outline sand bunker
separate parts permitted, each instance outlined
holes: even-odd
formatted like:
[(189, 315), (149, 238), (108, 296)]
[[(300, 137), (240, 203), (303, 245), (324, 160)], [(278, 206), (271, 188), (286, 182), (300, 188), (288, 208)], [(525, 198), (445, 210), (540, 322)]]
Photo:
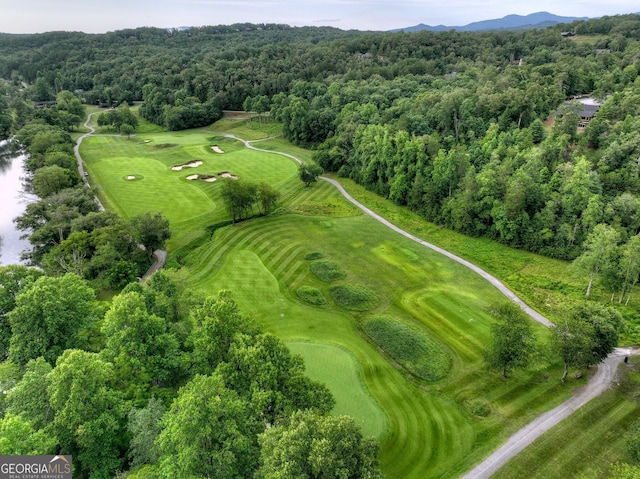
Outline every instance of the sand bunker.
[(222, 177), (223, 178), (230, 178), (236, 180), (238, 179), (238, 177), (228, 172), (223, 172), (218, 175)]
[(186, 167), (193, 168), (199, 166), (203, 164), (203, 162), (199, 160), (196, 160), (189, 163), (184, 164), (175, 166), (174, 165), (171, 169), (175, 171), (179, 171)]
[(128, 180), (132, 180), (136, 179), (136, 176), (134, 175), (130, 175), (125, 178)]
[(197, 180), (197, 179), (208, 182), (214, 182), (218, 179), (216, 177), (212, 175), (193, 174), (186, 177), (185, 178), (185, 179), (190, 180)]
[(214, 152), (219, 153), (223, 153), (225, 152), (216, 145), (212, 145), (211, 148)]

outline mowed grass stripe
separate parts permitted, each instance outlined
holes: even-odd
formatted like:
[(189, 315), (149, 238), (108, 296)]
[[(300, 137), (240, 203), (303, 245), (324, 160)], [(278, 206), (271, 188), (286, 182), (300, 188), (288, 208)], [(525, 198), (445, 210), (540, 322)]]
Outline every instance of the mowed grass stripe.
[[(471, 363), (481, 362), (484, 348), (482, 338), (488, 338), (487, 328), (481, 321), (472, 321), (477, 314), (468, 314), (464, 326), (458, 322), (454, 322), (449, 319), (459, 317), (452, 309), (454, 308), (445, 297), (450, 294), (442, 289), (440, 295), (436, 295), (431, 291), (414, 291), (407, 294), (402, 298), (402, 304), (413, 314), (417, 317), (422, 318), (422, 323), (441, 341), (448, 347), (456, 352), (461, 357), (457, 362), (457, 367), (466, 367)], [(479, 326), (475, 326), (474, 322)]]
[[(609, 466), (613, 463), (626, 459), (624, 455), (624, 430), (632, 423), (640, 419), (640, 409), (635, 401), (630, 400), (618, 391), (609, 391), (577, 410), (571, 417), (557, 425), (538, 439), (496, 473), (493, 477), (499, 479), (518, 477), (561, 479), (568, 477), (606, 477)], [(586, 460), (585, 455), (591, 452), (600, 459), (596, 461)]]
[[(175, 198), (179, 188), (190, 187), (203, 193), (214, 205), (205, 213), (193, 216), (193, 221), (184, 221), (184, 211), (168, 211), (175, 238), (170, 244), (182, 244), (183, 239), (199, 239), (207, 227), (226, 217), (220, 202), (219, 185), (184, 181), (187, 172), (171, 172), (170, 166), (201, 157), (205, 164), (195, 171), (209, 173), (224, 169), (254, 182), (267, 181), (280, 189), (282, 210), (272, 217), (254, 219), (216, 231), (212, 239), (192, 254), (185, 255), (185, 277), (191, 287), (213, 294), (224, 288), (232, 289), (241, 309), (286, 341), (307, 341), (337, 345), (348, 349), (360, 364), (362, 380), (388, 418), (388, 427), (382, 437), (381, 463), (389, 478), (451, 477), (465, 470), (485, 452), (497, 446), (505, 431), (522, 425), (525, 419), (518, 402), (531, 403), (530, 389), (543, 393), (539, 403), (534, 405), (540, 412), (567, 393), (538, 383), (542, 371), (513, 376), (510, 381), (519, 383), (508, 402), (498, 404), (497, 412), (484, 421), (473, 417), (463, 407), (464, 400), (478, 398), (495, 388), (507, 399), (510, 386), (503, 386), (497, 374), (484, 371), (481, 359), (492, 319), (486, 312), (489, 305), (502, 298), (491, 286), (462, 267), (401, 237), (371, 219), (339, 207), (345, 201), (330, 185), (321, 181), (309, 188), (304, 188), (297, 178), (297, 165), (291, 160), (277, 155), (249, 152), (236, 143), (221, 143), (227, 153), (218, 155), (206, 150), (211, 134), (192, 131), (178, 133), (150, 134), (152, 142), (148, 145), (119, 138), (103, 139), (113, 157), (148, 158), (165, 166), (162, 175), (172, 179), (163, 194)], [(351, 315), (329, 305), (323, 308), (308, 307), (291, 298), (290, 291), (282, 287), (289, 279), (304, 280), (307, 274), (304, 254), (316, 250), (340, 264), (349, 276), (349, 282), (369, 288), (382, 299), (379, 313), (418, 324), (440, 341), (451, 332), (455, 337), (446, 346), (451, 349), (455, 364), (451, 375), (426, 389), (413, 384), (356, 331), (361, 313)], [(314, 216), (286, 214), (290, 203), (327, 203), (327, 208), (309, 208)], [(275, 140), (269, 145), (310, 161), (312, 154)], [(463, 375), (472, 380), (460, 391), (451, 388)], [(161, 143), (173, 143), (178, 146), (159, 150), (151, 147)], [(95, 151), (96, 165), (103, 160)]]
[[(472, 428), (466, 421), (461, 410), (439, 397), (427, 394), (413, 386), (409, 387), (398, 382), (391, 383), (381, 377), (372, 388), (373, 391), (384, 390), (385, 408), (389, 417), (391, 434), (383, 444), (380, 453), (384, 473), (391, 478), (418, 477), (437, 477), (461, 461), (471, 448), (475, 435)], [(406, 457), (412, 460), (400, 460)]]
[[(211, 291), (222, 285), (238, 292), (237, 297), (245, 311), (265, 322), (266, 326), (283, 337), (310, 339), (309, 332), (313, 331), (316, 338), (325, 337), (344, 345), (354, 353), (362, 366), (365, 383), (384, 409), (389, 418), (401, 431), (389, 439), (385, 439), (384, 444), (393, 443), (392, 453), (397, 455), (400, 451), (412, 459), (400, 466), (392, 466), (392, 470), (398, 467), (400, 474), (391, 473), (388, 477), (430, 477), (429, 469), (443, 467), (433, 462), (434, 457), (446, 459), (446, 468), (461, 460), (468, 452), (458, 446), (467, 442), (458, 436), (460, 429), (440, 426), (433, 416), (443, 416), (441, 424), (451, 421), (450, 416), (460, 416), (453, 423), (464, 423), (464, 413), (443, 400), (429, 395), (409, 383), (367, 343), (351, 332), (353, 327), (343, 314), (338, 316), (284, 301), (279, 293), (276, 281), (256, 255), (245, 250), (237, 250), (228, 256), (223, 267), (216, 274), (218, 279), (208, 280), (199, 286)], [(416, 397), (421, 397), (420, 406), (416, 406)], [(444, 435), (443, 449), (438, 445)], [(437, 439), (430, 436), (435, 430)]]
[(262, 259), (266, 266), (285, 284), (287, 284), (287, 277), (291, 272), (291, 263), (295, 261), (293, 271), (303, 267), (304, 263), (300, 258), (302, 255), (303, 247), (286, 234), (294, 230), (276, 222), (271, 222), (263, 227), (262, 223), (259, 227), (262, 234), (262, 238), (256, 238), (250, 245), (254, 250)]
[[(198, 255), (192, 263), (198, 265), (198, 270), (193, 279), (198, 280), (203, 277), (213, 273), (214, 269), (218, 267), (223, 257), (231, 251), (242, 247), (251, 242), (253, 238), (261, 236), (263, 232), (257, 228), (250, 230), (244, 229), (242, 223), (240, 224), (227, 227), (223, 230), (216, 233), (207, 248), (201, 249), (202, 254)], [(204, 269), (200, 266), (207, 265)]]
[(293, 201), (291, 201), (290, 205), (296, 205), (307, 202), (316, 201), (323, 201), (334, 195), (334, 187), (327, 182), (319, 180), (319, 182), (310, 188), (303, 188)]
[[(295, 284), (303, 280), (307, 275), (307, 266), (306, 262), (302, 259), (298, 259), (294, 265), (288, 268), (288, 270), (284, 275), (279, 269), (278, 272), (279, 274), (283, 274), (282, 278), (283, 283), (288, 287), (290, 287)], [(299, 258), (303, 258), (302, 257), (304, 253), (304, 249), (300, 247), (297, 254)]]
[(362, 379), (362, 368), (353, 354), (343, 347), (331, 344), (295, 341), (286, 343), (292, 352), (303, 356), (307, 373), (311, 378), (327, 385), (333, 392), (337, 403), (332, 412), (336, 415), (351, 414), (355, 421), (361, 428), (364, 435), (382, 438), (387, 431), (387, 417), (367, 389)]

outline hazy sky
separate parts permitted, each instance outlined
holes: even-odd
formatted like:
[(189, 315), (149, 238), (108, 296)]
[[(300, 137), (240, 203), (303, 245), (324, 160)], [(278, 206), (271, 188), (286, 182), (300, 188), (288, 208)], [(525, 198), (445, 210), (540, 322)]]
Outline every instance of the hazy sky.
[(389, 30), (423, 23), (433, 25), (443, 24), (448, 26), (465, 25), (471, 22), (502, 17), (509, 14), (523, 15), (543, 11), (563, 16), (590, 17), (640, 12), (639, 0), (435, 0), (168, 0), (0, 0), (0, 33), (32, 33), (59, 30), (97, 33), (141, 26), (171, 27), (228, 24), (245, 22), (254, 23), (281, 23), (293, 26), (314, 25), (327, 25), (343, 29), (376, 30)]

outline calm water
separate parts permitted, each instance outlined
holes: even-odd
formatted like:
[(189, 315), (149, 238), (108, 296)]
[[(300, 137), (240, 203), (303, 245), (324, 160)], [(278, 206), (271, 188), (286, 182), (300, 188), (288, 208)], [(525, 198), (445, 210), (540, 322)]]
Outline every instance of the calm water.
[(29, 249), (30, 245), (28, 241), (20, 239), (22, 232), (15, 229), (15, 225), (12, 220), (24, 212), (27, 202), (32, 198), (24, 194), (21, 177), (25, 175), (22, 166), (24, 156), (10, 152), (5, 142), (0, 142), (0, 265), (21, 264), (20, 255), (23, 250)]

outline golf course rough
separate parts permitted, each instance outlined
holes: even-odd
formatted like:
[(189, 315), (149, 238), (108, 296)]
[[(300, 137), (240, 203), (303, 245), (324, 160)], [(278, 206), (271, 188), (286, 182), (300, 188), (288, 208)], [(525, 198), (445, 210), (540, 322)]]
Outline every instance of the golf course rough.
[(309, 304), (316, 305), (323, 305), (327, 303), (327, 300), (319, 289), (312, 286), (304, 285), (299, 287), (296, 291), (297, 296), (303, 301)]
[(428, 381), (434, 381), (444, 378), (449, 372), (451, 365), (451, 359), (443, 346), (426, 333), (395, 319), (386, 317), (374, 317), (363, 322), (362, 328), (369, 337), (384, 351), (408, 371), (417, 376)]
[(379, 300), (376, 293), (363, 286), (349, 283), (342, 283), (330, 287), (329, 290), (331, 296), (335, 303), (345, 309), (353, 311), (367, 311), (373, 309), (378, 304)]
[(338, 264), (332, 261), (323, 260), (311, 263), (310, 268), (311, 272), (315, 274), (321, 281), (328, 283), (344, 278), (345, 274), (341, 271)]
[[(145, 133), (152, 143), (134, 142), (111, 136), (92, 136), (81, 144), (81, 153), (105, 206), (124, 217), (157, 210), (169, 219), (173, 237), (168, 241), (169, 260), (179, 266), (185, 286), (208, 296), (229, 288), (242, 311), (287, 343), (307, 343), (299, 348), (314, 379), (325, 382), (336, 396), (354, 394), (358, 382), (370, 400), (339, 401), (341, 410), (365, 424), (365, 432), (381, 439), (380, 459), (382, 471), (388, 478), (417, 478), (454, 477), (467, 470), (501, 442), (503, 432), (523, 425), (531, 415), (541, 412), (570, 394), (553, 381), (539, 381), (540, 371), (524, 372), (506, 382), (487, 372), (482, 358), (493, 320), (487, 312), (491, 305), (504, 299), (494, 287), (464, 267), (401, 236), (352, 207), (331, 184), (322, 181), (306, 189), (298, 179), (298, 164), (292, 159), (273, 154), (249, 150), (236, 140), (221, 138), (209, 142), (210, 133), (193, 130), (180, 133)], [(410, 380), (389, 353), (381, 355), (376, 343), (366, 337), (359, 324), (372, 317), (390, 318), (423, 332), (445, 347), (451, 358), (450, 372), (436, 383), (425, 384), (422, 379)], [(186, 174), (226, 171), (252, 182), (266, 182), (281, 193), (279, 213), (230, 225), (220, 197), (220, 182), (184, 181)], [(340, 354), (335, 347), (351, 359), (339, 359), (343, 369), (353, 367), (356, 374), (335, 384), (327, 367), (313, 373), (313, 355), (329, 359)], [(322, 282), (310, 269), (311, 262), (323, 259), (335, 262), (346, 276), (331, 283)], [(303, 302), (296, 292), (304, 286), (318, 289), (328, 302), (321, 306)], [(470, 413), (464, 401), (485, 397), (492, 409), (487, 419)], [(276, 140), (259, 144), (265, 147), (301, 154), (299, 150)], [(190, 162), (200, 157), (204, 164), (190, 170), (174, 171), (170, 167)], [(144, 181), (123, 181), (123, 177), (133, 174), (144, 176)], [(225, 154), (211, 151), (211, 144), (218, 144)], [(161, 149), (150, 145), (169, 145)], [(179, 262), (173, 254), (180, 251)]]

